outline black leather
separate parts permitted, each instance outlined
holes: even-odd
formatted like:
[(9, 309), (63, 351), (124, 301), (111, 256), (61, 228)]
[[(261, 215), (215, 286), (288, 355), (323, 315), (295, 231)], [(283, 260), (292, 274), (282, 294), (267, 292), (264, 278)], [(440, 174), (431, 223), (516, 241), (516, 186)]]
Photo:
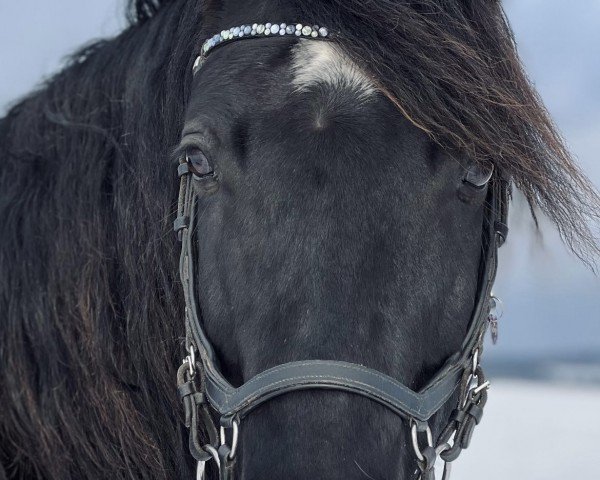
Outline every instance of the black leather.
[[(260, 373), (238, 388), (234, 388), (222, 375), (218, 369), (212, 348), (206, 337), (196, 316), (197, 306), (193, 303), (187, 307), (191, 318), (190, 329), (204, 359), (206, 375), (206, 396), (212, 407), (224, 417), (238, 416), (242, 418), (257, 406), (274, 397), (294, 391), (310, 389), (332, 389), (346, 391), (364, 396), (386, 406), (404, 418), (425, 421), (438, 411), (459, 387), (464, 370), (470, 368), (473, 351), (480, 346), (487, 325), (488, 303), (496, 272), (497, 256), (495, 222), (490, 222), (486, 252), (486, 256), (483, 260), (478, 297), (472, 316), (472, 320), (460, 353), (450, 358), (428, 385), (419, 392), (415, 392), (394, 378), (364, 366), (344, 362), (317, 360), (292, 362), (277, 366)], [(193, 275), (189, 275), (187, 298), (194, 299)], [(495, 192), (492, 196), (498, 203), (500, 196)], [(188, 267), (193, 272), (193, 266), (190, 257)], [(493, 188), (501, 188), (498, 184)]]
[(183, 163), (179, 164), (177, 171), (178, 172), (178, 176), (181, 177), (185, 175), (190, 173), (190, 169), (188, 163), (186, 162), (187, 163)]
[(196, 203), (190, 183), (192, 179), (188, 177), (187, 188), (182, 182), (182, 197), (185, 208), (179, 208), (179, 216), (190, 222), (184, 226), (185, 221), (176, 222), (175, 228), (181, 227), (186, 231), (183, 240), (180, 268), (186, 301), (186, 323), (194, 343), (199, 352), (205, 374), (205, 394), (211, 406), (225, 419), (242, 418), (259, 405), (274, 397), (294, 391), (310, 389), (332, 389), (350, 392), (367, 397), (389, 408), (405, 419), (426, 421), (439, 410), (459, 387), (465, 371), (470, 371), (475, 350), (481, 349), (489, 311), (489, 300), (497, 266), (497, 249), (508, 233), (507, 229), (498, 229), (498, 224), (506, 224), (506, 205), (509, 193), (508, 180), (497, 173), (490, 182), (489, 199), (490, 211), (484, 236), (485, 256), (482, 260), (477, 301), (472, 313), (470, 325), (461, 350), (451, 357), (430, 382), (419, 392), (415, 392), (392, 377), (360, 365), (336, 361), (313, 360), (293, 362), (276, 366), (257, 375), (236, 389), (225, 379), (218, 369), (214, 351), (202, 328), (198, 313), (194, 283), (194, 266), (192, 250)]
[(178, 233), (184, 229), (188, 228), (189, 226), (190, 218), (186, 216), (182, 216), (175, 219), (173, 226), (175, 232)]
[(241, 419), (259, 405), (276, 396), (299, 390), (312, 389), (332, 389), (352, 392), (369, 398), (386, 406), (405, 418), (413, 418), (426, 421), (452, 396), (460, 382), (464, 367), (460, 365), (456, 365), (435, 382), (430, 384), (420, 392), (415, 392), (390, 376), (360, 365), (337, 361), (312, 360), (287, 363), (269, 369), (257, 375), (238, 388), (234, 388), (215, 370), (207, 369), (206, 396), (210, 403), (221, 415), (228, 416), (238, 415)]

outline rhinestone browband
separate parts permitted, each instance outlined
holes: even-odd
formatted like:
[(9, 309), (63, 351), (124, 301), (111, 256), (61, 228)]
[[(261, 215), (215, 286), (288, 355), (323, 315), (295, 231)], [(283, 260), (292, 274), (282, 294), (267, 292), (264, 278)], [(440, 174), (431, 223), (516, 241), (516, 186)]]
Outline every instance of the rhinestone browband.
[(224, 30), (208, 39), (204, 42), (201, 50), (201, 55), (197, 60), (193, 68), (196, 69), (204, 58), (206, 58), (211, 50), (220, 45), (244, 38), (272, 36), (293, 36), (309, 38), (324, 38), (329, 36), (330, 34), (327, 28), (316, 25), (291, 24), (281, 23), (282, 24), (274, 23), (255, 24), (249, 25), (245, 24)]

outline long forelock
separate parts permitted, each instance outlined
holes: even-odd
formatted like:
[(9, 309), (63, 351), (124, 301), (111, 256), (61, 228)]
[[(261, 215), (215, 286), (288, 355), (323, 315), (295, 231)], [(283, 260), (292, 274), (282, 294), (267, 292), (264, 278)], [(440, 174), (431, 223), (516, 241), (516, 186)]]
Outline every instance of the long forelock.
[(498, 171), (511, 178), (528, 200), (533, 210), (539, 210), (553, 221), (566, 244), (585, 262), (593, 268), (600, 258), (600, 195), (576, 163), (524, 70), (519, 58), (513, 36), (499, 0), (476, 2), (472, 0), (418, 0), (367, 2), (360, 0), (295, 0), (303, 16), (325, 25), (338, 33), (336, 42), (344, 53), (364, 72), (377, 83), (377, 88), (392, 100), (405, 116), (443, 148), (461, 153), (476, 161), (495, 164)]

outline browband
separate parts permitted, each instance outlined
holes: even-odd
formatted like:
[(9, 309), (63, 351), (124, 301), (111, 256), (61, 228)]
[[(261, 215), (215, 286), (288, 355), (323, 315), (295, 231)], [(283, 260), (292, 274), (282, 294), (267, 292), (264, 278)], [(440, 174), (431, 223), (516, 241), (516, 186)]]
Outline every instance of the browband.
[(271, 37), (287, 37), (292, 36), (309, 39), (327, 39), (332, 36), (328, 29), (317, 25), (308, 25), (300, 23), (291, 24), (281, 23), (272, 23), (268, 22), (264, 24), (244, 24), (224, 30), (205, 41), (202, 46), (200, 54), (196, 59), (193, 66), (193, 72), (195, 75), (202, 65), (207, 56), (216, 48), (222, 45), (228, 44), (238, 40)]

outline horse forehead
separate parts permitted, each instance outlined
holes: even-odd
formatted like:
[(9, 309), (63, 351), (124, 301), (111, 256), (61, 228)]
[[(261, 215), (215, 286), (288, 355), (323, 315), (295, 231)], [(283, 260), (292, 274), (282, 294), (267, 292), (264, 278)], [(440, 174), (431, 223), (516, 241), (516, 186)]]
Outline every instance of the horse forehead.
[(292, 84), (297, 91), (303, 91), (316, 84), (325, 84), (332, 88), (350, 90), (361, 97), (368, 97), (375, 93), (376, 89), (372, 81), (362, 69), (357, 65), (336, 45), (330, 42), (322, 41), (301, 40), (293, 49), (291, 66), (292, 72)]

